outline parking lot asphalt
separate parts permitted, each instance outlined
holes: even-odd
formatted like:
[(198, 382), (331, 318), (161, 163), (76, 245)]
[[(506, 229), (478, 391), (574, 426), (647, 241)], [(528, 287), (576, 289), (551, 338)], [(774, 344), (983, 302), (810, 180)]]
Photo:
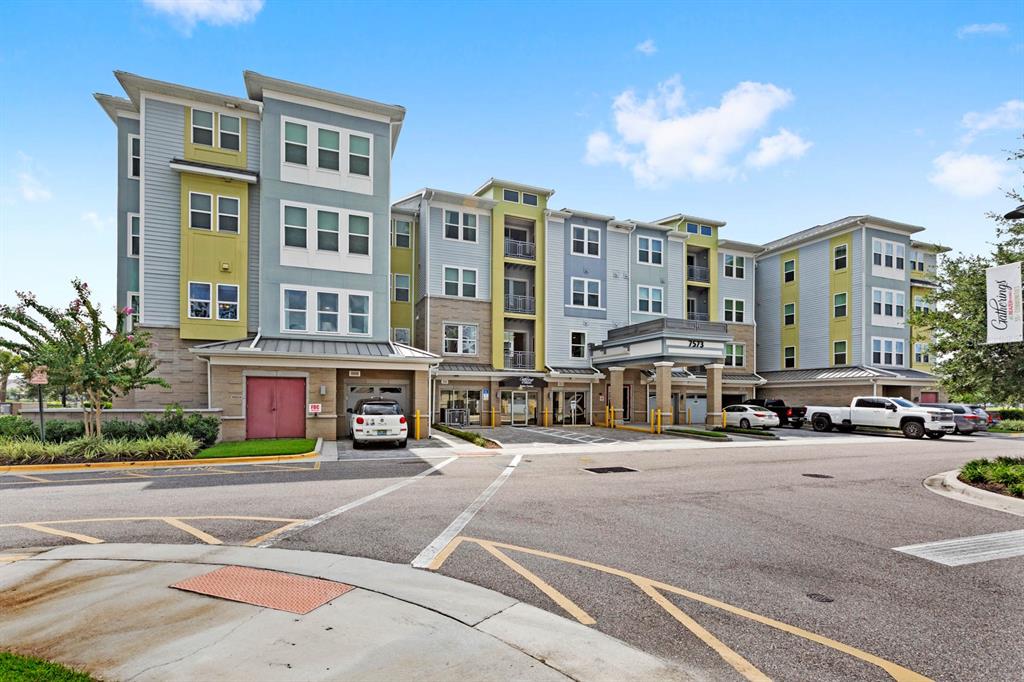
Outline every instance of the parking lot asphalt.
[[(46, 481), (0, 476), (0, 555), (15, 555), (21, 548), (83, 542), (141, 542), (255, 544), (272, 541), (275, 547), (324, 551), (408, 564), (467, 513), (500, 478), (502, 482), (455, 533), (435, 560), (437, 572), (495, 590), (584, 623), (660, 656), (700, 667), (710, 679), (747, 679), (734, 664), (738, 658), (774, 680), (894, 679), (1014, 680), (1024, 662), (1023, 556), (949, 567), (895, 551), (895, 547), (1021, 529), (1021, 518), (956, 502), (925, 490), (922, 479), (976, 457), (1024, 453), (1024, 442), (983, 437), (919, 441), (882, 437), (846, 438), (800, 433), (798, 441), (670, 450), (644, 451), (642, 439), (609, 453), (516, 455), (488, 451), (484, 456), (451, 459), (439, 448), (437, 456), (294, 464), (285, 469), (258, 465), (175, 471), (155, 470), (144, 477), (86, 474), (58, 476)], [(619, 473), (592, 473), (603, 466), (627, 469)], [(815, 447), (816, 438), (833, 440), (828, 448)], [(907, 671), (895, 677), (885, 664)]]

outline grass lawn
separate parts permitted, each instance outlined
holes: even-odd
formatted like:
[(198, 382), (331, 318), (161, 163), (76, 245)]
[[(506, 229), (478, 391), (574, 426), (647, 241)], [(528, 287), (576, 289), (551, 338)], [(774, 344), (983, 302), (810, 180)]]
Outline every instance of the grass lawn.
[(972, 460), (963, 466), (959, 476), (960, 480), (971, 485), (994, 492), (1024, 498), (1024, 458), (999, 457), (994, 460), (980, 459)]
[(94, 682), (94, 678), (57, 664), (39, 659), (6, 652), (0, 652), (0, 682)]
[(316, 444), (316, 439), (265, 439), (234, 442), (224, 442), (216, 444), (199, 452), (196, 456), (197, 459), (206, 458), (223, 458), (257, 456), (267, 456), (301, 454), (312, 452)]

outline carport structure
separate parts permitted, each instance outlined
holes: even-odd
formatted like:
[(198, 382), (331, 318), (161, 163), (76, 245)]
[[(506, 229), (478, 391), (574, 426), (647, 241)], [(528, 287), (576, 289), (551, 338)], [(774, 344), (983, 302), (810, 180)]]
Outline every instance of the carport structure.
[[(725, 323), (662, 318), (610, 330), (606, 341), (592, 348), (592, 364), (609, 375), (608, 403), (617, 421), (646, 421), (650, 409), (660, 410), (663, 423), (677, 423), (681, 418), (680, 410), (673, 410), (673, 381), (698, 387), (699, 377), (703, 375), (707, 409), (704, 423), (715, 424), (721, 420), (723, 375), (726, 344), (734, 340)], [(645, 403), (641, 412), (634, 405), (632, 386), (649, 384), (642, 378), (653, 371), (654, 382), (653, 404)]]

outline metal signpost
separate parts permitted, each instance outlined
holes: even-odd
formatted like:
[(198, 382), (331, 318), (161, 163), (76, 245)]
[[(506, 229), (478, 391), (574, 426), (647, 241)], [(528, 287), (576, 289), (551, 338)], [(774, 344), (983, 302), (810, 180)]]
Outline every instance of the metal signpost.
[(33, 369), (28, 384), (37, 385), (38, 389), (39, 414), (40, 430), (40, 438), (42, 442), (45, 442), (44, 402), (43, 390), (44, 386), (48, 384), (47, 366), (38, 366)]

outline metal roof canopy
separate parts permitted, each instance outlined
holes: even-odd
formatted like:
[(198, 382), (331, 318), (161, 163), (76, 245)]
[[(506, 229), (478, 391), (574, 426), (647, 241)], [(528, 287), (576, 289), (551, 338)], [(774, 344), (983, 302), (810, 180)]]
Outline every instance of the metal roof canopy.
[(635, 366), (646, 367), (655, 362), (667, 361), (685, 365), (699, 365), (724, 361), (725, 344), (734, 340), (725, 323), (662, 318), (610, 330), (605, 342), (592, 348), (592, 362), (596, 367), (605, 368), (612, 366)]

